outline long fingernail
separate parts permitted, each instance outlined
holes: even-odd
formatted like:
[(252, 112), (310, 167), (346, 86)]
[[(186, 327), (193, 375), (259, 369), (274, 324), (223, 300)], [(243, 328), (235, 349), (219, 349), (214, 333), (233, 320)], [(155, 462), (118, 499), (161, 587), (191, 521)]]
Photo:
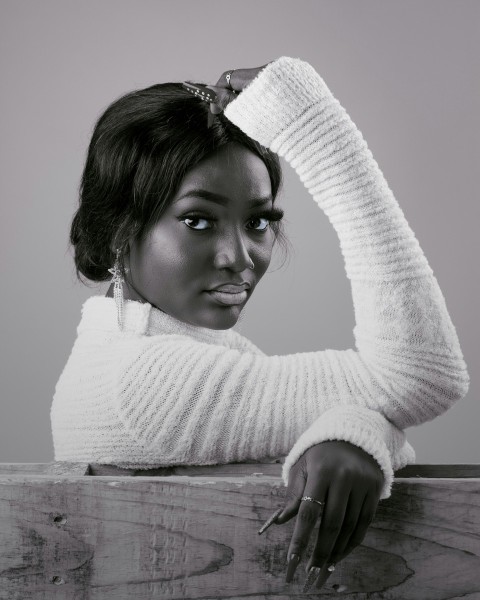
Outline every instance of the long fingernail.
[(286, 577), (285, 582), (289, 584), (292, 580), (296, 569), (300, 560), (300, 555), (293, 553), (290, 556), (288, 563)]
[(329, 563), (325, 563), (323, 566), (316, 582), (316, 589), (318, 589), (322, 587), (328, 579), (332, 573), (333, 572), (328, 570)]
[(283, 508), (280, 508), (272, 515), (269, 518), (262, 526), (258, 531), (258, 534), (262, 534), (268, 527), (274, 523), (278, 515), (282, 512)]
[(321, 567), (311, 567), (309, 571), (308, 576), (303, 589), (302, 592), (303, 593), (307, 592), (310, 588), (311, 586), (318, 576), (321, 570)]

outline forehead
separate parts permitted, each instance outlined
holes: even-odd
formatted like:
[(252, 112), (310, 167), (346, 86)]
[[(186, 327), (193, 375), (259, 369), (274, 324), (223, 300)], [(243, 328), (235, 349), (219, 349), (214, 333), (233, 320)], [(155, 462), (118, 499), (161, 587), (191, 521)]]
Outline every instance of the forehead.
[(243, 201), (253, 198), (261, 198), (271, 197), (272, 192), (269, 174), (265, 164), (260, 157), (241, 145), (232, 143), (225, 146), (205, 158), (187, 172), (173, 200), (174, 202), (187, 192), (197, 189), (206, 189), (234, 200)]

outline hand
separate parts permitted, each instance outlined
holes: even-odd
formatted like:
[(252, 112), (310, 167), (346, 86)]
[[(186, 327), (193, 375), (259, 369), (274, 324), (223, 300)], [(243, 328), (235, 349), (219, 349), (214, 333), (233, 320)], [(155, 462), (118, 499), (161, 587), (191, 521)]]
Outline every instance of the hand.
[[(217, 114), (223, 111), (229, 103), (237, 97), (237, 95), (268, 65), (264, 65), (256, 68), (245, 68), (235, 69), (231, 76), (229, 87), (225, 76), (229, 71), (224, 71), (214, 86), (207, 85), (206, 87), (213, 90), (217, 95), (217, 103), (210, 103), (210, 109), (213, 114)], [(230, 88), (233, 88), (238, 94), (234, 94)]]
[[(292, 539), (288, 550), (287, 559), (294, 553), (298, 558), (288, 564), (286, 582), (292, 581), (295, 570), (304, 553), (317, 519), (321, 514), (321, 521), (315, 546), (306, 568), (307, 574), (311, 567), (321, 567), (316, 587), (320, 588), (331, 574), (327, 569), (329, 565), (338, 563), (362, 541), (375, 515), (384, 481), (383, 473), (375, 459), (361, 448), (347, 442), (334, 440), (322, 442), (311, 447), (300, 457), (290, 470), (286, 496), (287, 504), (274, 521), (275, 524), (284, 524), (298, 513)], [(301, 496), (308, 496), (325, 503), (324, 507), (309, 501), (301, 501)], [(311, 579), (317, 571), (312, 571)]]

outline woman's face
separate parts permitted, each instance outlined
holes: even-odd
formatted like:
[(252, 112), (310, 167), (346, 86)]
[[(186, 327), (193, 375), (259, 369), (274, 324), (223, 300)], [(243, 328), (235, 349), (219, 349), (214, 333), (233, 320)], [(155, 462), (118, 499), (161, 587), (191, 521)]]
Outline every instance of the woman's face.
[[(179, 320), (193, 325), (214, 329), (227, 329), (233, 327), (256, 285), (266, 271), (270, 263), (275, 236), (267, 218), (261, 215), (272, 208), (273, 202), (269, 175), (263, 160), (239, 144), (231, 143), (203, 160), (188, 172), (169, 206), (143, 241), (130, 243), (130, 254), (127, 265), (130, 269), (127, 278), (147, 301)], [(239, 284), (238, 293), (216, 292), (210, 291), (225, 284)], [(254, 269), (249, 268), (253, 260)]]

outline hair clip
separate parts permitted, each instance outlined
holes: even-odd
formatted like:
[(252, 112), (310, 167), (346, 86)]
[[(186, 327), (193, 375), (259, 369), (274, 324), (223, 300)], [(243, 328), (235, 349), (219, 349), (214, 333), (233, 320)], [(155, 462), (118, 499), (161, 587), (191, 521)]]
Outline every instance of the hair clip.
[[(182, 82), (182, 86), (193, 95), (210, 104), (217, 101), (217, 95), (214, 91), (209, 89), (205, 86), (192, 84), (188, 82)], [(213, 124), (215, 115), (209, 109), (208, 113), (207, 128), (211, 128)]]
[(198, 85), (186, 82), (182, 82), (182, 86), (188, 91), (192, 94), (209, 103), (215, 102), (217, 101), (217, 97), (216, 93), (212, 90), (203, 85)]

